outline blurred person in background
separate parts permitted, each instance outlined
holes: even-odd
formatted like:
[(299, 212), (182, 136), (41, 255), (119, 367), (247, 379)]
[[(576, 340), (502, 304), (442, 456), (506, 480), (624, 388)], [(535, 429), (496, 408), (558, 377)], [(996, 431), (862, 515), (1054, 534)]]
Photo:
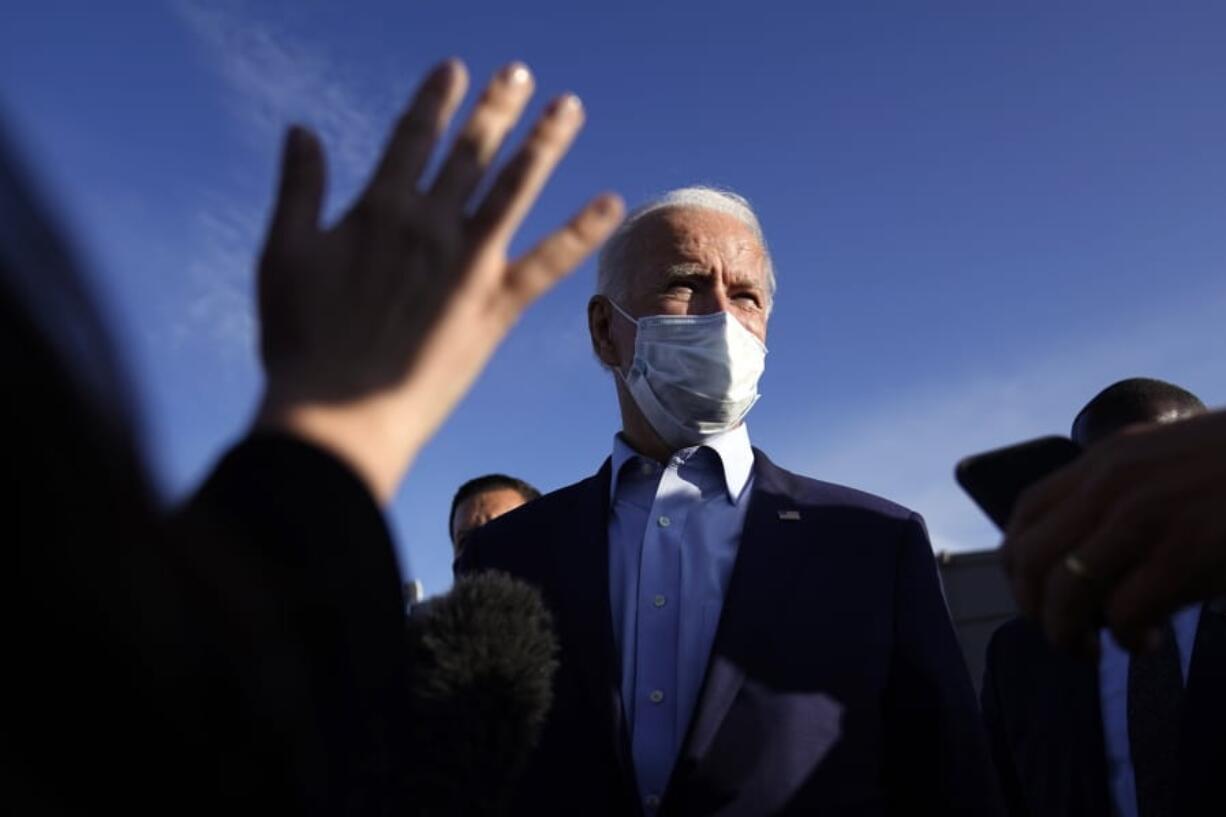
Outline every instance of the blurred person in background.
[(473, 531), (492, 520), (542, 496), (537, 489), (523, 480), (503, 474), (488, 474), (467, 481), (458, 489), (452, 501), (449, 518), (449, 532), (454, 551), (457, 556), (462, 550), (465, 542)]
[(1026, 493), (1010, 522), (1006, 557), (1021, 607), (1031, 616), (1008, 623), (992, 638), (983, 686), (983, 710), (1010, 812), (1016, 815), (1219, 815), (1226, 812), (1226, 790), (1220, 780), (1226, 755), (1226, 416), (1206, 411), (1203, 402), (1177, 385), (1136, 377), (1107, 387), (1083, 408), (1073, 424), (1073, 438), (1087, 449), (1078, 461)]

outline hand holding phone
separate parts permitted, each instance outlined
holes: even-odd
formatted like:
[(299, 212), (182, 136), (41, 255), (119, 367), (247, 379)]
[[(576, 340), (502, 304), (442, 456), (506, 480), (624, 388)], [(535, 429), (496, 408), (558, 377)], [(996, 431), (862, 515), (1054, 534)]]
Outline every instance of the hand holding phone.
[(1026, 489), (1044, 477), (1075, 460), (1082, 452), (1082, 447), (1071, 439), (1057, 436), (1047, 436), (968, 457), (957, 463), (955, 474), (960, 485), (999, 528), (1004, 531), (1018, 499)]

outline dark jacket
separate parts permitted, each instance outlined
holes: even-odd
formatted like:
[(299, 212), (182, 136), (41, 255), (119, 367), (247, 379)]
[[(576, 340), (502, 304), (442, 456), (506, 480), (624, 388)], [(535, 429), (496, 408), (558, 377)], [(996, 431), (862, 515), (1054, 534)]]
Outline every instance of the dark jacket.
[[(1010, 817), (1109, 817), (1112, 813), (1108, 787), (1097, 664), (1054, 650), (1034, 621), (1020, 617), (999, 627), (989, 643), (982, 695), (983, 712)], [(1226, 814), (1226, 788), (1221, 783), (1226, 770), (1226, 603), (1208, 602), (1202, 610), (1186, 683), (1180, 742), (1180, 816)]]
[[(925, 529), (919, 516), (874, 496), (790, 474), (756, 451), (753, 493), (698, 706), (659, 811), (671, 815), (762, 815), (991, 814), (996, 812), (996, 794), (974, 695), (945, 606)], [(618, 690), (619, 662), (612, 639), (608, 574), (609, 463), (598, 474), (503, 516), (475, 533), (459, 560), (460, 571), (498, 568), (539, 586), (558, 626), (561, 648), (553, 712), (518, 799), (518, 814), (633, 815), (641, 811)]]

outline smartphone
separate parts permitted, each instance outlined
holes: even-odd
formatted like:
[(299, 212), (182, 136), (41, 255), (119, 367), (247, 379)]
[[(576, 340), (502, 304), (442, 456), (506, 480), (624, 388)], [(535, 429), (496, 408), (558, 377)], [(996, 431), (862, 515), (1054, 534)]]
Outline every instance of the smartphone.
[(959, 484), (1002, 531), (1007, 527), (1013, 509), (1019, 497), (1029, 486), (1076, 459), (1082, 453), (1082, 447), (1067, 437), (1048, 436), (967, 457), (957, 464), (955, 474)]

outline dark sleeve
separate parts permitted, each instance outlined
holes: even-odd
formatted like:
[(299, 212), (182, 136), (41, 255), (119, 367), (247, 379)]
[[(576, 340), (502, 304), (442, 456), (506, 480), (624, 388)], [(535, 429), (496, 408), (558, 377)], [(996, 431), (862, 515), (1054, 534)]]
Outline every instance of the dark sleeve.
[(363, 483), (341, 462), (318, 448), (289, 437), (268, 435), (249, 438), (230, 451), (175, 521), (175, 541), (201, 600), (199, 630), (213, 645), (205, 664), (220, 668), (229, 692), (213, 699), (223, 723), (231, 707), (250, 716), (236, 726), (258, 736), (252, 760), (269, 768), (290, 767), (287, 787), (304, 793), (309, 810), (360, 812), (394, 796), (397, 761), (406, 736), (405, 700), (404, 610), (397, 562), (383, 515)]
[(990, 640), (987, 652), (981, 697), (983, 718), (988, 737), (991, 754), (998, 775), (998, 779), (1009, 817), (1028, 817), (1029, 812), (1027, 808), (1006, 733), (1001, 703), (997, 686), (1000, 631)]
[(921, 517), (913, 514), (907, 521), (899, 549), (895, 591), (893, 653), (885, 716), (887, 735), (886, 772), (893, 814), (992, 815), (1002, 812), (974, 692), (943, 597), (929, 540)]

